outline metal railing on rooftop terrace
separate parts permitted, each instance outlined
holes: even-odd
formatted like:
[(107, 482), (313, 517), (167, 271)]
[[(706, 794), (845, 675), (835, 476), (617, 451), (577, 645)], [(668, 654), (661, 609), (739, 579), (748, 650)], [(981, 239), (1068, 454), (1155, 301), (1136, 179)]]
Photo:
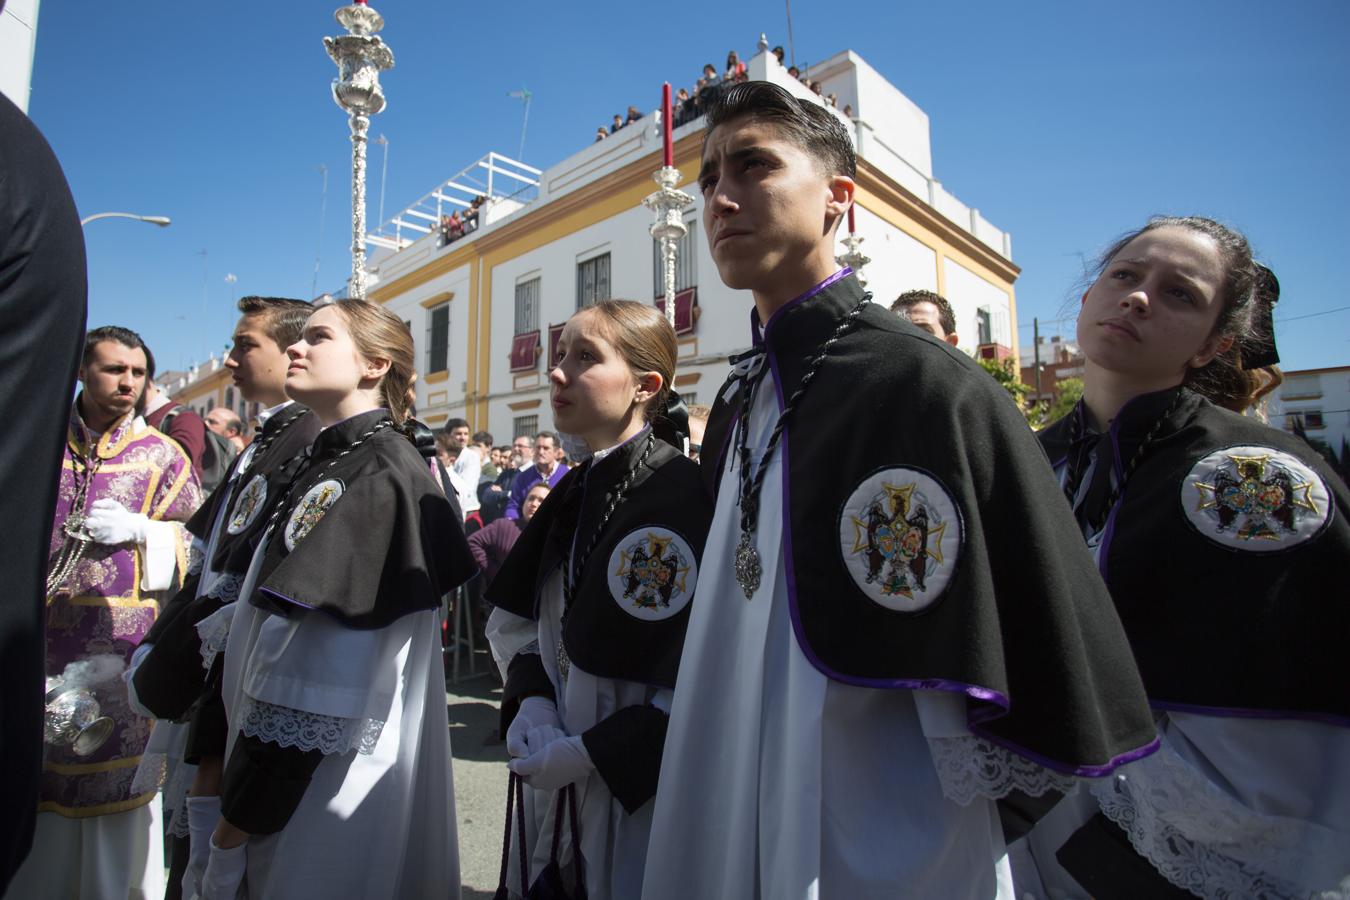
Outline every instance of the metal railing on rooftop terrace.
[(441, 184), (366, 235), (368, 243), (376, 247), (397, 251), (438, 230), (442, 215), (467, 210), (478, 196), (490, 203), (506, 198), (523, 205), (537, 198), (541, 170), (495, 152), (491, 152)]

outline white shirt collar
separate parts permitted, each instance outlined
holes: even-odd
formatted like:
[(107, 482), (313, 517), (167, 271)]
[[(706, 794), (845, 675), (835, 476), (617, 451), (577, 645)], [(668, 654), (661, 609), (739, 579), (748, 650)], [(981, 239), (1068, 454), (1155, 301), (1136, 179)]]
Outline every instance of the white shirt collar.
[(288, 399), (282, 403), (261, 411), (257, 413), (259, 427), (263, 426), (270, 418), (294, 402)]

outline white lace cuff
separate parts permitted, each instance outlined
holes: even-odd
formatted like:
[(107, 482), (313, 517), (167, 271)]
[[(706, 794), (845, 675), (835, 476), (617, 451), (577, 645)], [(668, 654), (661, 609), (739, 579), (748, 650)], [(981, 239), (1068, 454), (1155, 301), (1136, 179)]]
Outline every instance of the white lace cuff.
[(214, 598), (223, 603), (231, 603), (237, 600), (245, 577), (239, 574), (225, 573), (219, 573), (214, 576), (209, 584), (199, 591), (199, 596)]
[(1094, 783), (1091, 788), (1105, 815), (1125, 830), (1135, 850), (1152, 864), (1169, 882), (1198, 896), (1219, 900), (1243, 897), (1280, 898), (1346, 898), (1350, 892), (1350, 836), (1308, 821), (1256, 812), (1220, 788), (1182, 758), (1164, 742), (1158, 753), (1127, 765), (1114, 776)]
[(224, 605), (221, 609), (197, 623), (196, 628), (200, 642), (199, 651), (201, 655), (204, 669), (209, 671), (218, 653), (223, 652), (227, 644), (234, 611), (233, 603)]
[(373, 719), (349, 719), (315, 713), (272, 704), (251, 697), (245, 694), (241, 704), (240, 717), (242, 734), (285, 747), (293, 747), (305, 751), (318, 750), (327, 755), (341, 755), (355, 749), (364, 756), (372, 753), (378, 741), (385, 722)]
[(187, 575), (198, 575), (202, 570), (204, 565), (205, 555), (205, 545), (200, 539), (194, 537), (190, 545), (188, 553), (188, 564)]
[(1017, 789), (1031, 796), (1040, 796), (1051, 790), (1068, 793), (1076, 787), (1080, 779), (1056, 772), (980, 737), (968, 735), (927, 738), (933, 761), (944, 795), (962, 806), (969, 805), (977, 796), (997, 800)]

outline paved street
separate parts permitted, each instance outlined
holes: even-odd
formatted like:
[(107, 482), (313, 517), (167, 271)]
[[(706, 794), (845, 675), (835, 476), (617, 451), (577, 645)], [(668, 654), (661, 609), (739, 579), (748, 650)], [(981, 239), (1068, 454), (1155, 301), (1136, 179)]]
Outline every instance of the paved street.
[(451, 738), (463, 900), (490, 900), (497, 886), (505, 808), (507, 777), (505, 746), (496, 736), (501, 689), (497, 676), (488, 672), (489, 658), (480, 650), (477, 661), (478, 670), (484, 674), (448, 685), (446, 695)]

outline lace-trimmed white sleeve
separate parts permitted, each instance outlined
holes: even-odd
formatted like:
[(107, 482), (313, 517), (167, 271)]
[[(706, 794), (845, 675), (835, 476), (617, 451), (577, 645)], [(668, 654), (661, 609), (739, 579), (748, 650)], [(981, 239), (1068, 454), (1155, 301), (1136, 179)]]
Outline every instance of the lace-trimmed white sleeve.
[(1296, 817), (1258, 812), (1239, 800), (1186, 760), (1165, 739), (1157, 753), (1123, 767), (1115, 776), (1093, 783), (1090, 788), (1105, 815), (1125, 830), (1134, 848), (1170, 882), (1197, 895), (1215, 900), (1243, 897), (1343, 899), (1350, 897), (1350, 833)]
[(199, 650), (202, 658), (203, 668), (209, 671), (217, 654), (225, 649), (236, 606), (231, 602), (199, 622), (195, 626), (200, 642)]
[(1016, 790), (1032, 796), (1040, 796), (1051, 790), (1068, 793), (1075, 789), (1081, 779), (1058, 773), (987, 740), (973, 735), (947, 737), (928, 737), (928, 743), (936, 771), (945, 797), (961, 805), (969, 805), (977, 796), (997, 800)]
[(307, 751), (318, 750), (326, 755), (342, 755), (354, 749), (364, 756), (372, 753), (380, 738), (385, 722), (373, 719), (349, 719), (294, 709), (269, 703), (244, 695), (240, 712), (240, 731), (245, 735), (286, 747)]

